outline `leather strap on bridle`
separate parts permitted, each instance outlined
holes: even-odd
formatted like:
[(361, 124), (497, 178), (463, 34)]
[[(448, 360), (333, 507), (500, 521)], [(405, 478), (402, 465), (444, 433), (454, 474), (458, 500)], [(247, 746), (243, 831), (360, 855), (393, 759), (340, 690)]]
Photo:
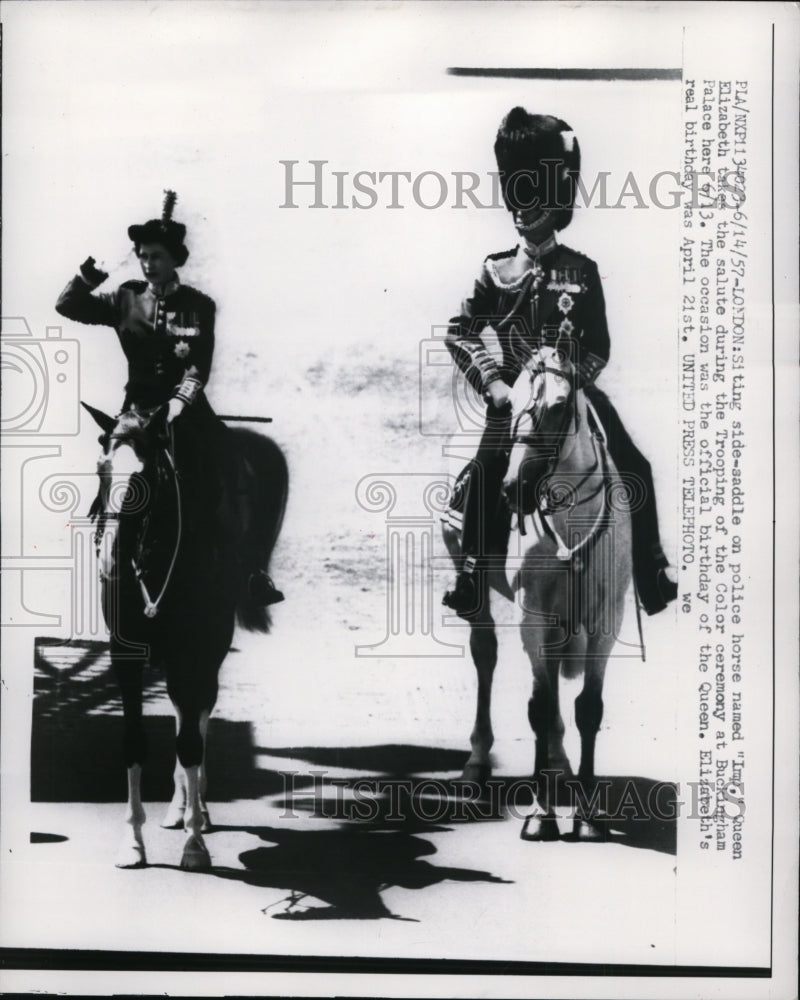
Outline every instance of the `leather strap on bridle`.
[[(154, 618), (158, 612), (160, 603), (165, 595), (173, 573), (180, 547), (182, 535), (182, 519), (180, 485), (173, 454), (174, 448), (174, 433), (171, 424), (169, 430), (169, 445), (165, 444), (163, 450), (170, 468), (175, 489), (177, 520), (176, 538), (170, 563), (161, 589), (154, 601), (151, 596), (143, 578), (143, 572), (136, 559), (132, 558), (132, 567), (139, 584), (142, 597), (144, 601), (144, 615), (149, 618)], [(148, 518), (139, 541), (138, 549), (141, 554), (149, 523)]]

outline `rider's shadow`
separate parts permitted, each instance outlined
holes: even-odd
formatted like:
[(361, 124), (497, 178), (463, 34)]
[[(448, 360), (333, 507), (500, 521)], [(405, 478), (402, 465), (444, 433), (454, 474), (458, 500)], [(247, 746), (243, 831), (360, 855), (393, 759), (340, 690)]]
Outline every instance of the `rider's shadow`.
[[(246, 829), (272, 845), (245, 851), (238, 857), (245, 870), (214, 868), (215, 875), (259, 887), (288, 890), (289, 896), (263, 910), (279, 920), (357, 919), (408, 919), (393, 914), (383, 901), (382, 893), (393, 886), (418, 891), (445, 882), (484, 882), (508, 884), (505, 880), (488, 872), (464, 868), (437, 866), (423, 859), (437, 853), (433, 844), (404, 829), (388, 829), (382, 826), (347, 824), (333, 829), (305, 830), (290, 828), (259, 827)], [(425, 833), (446, 832), (447, 828), (427, 825)], [(326, 905), (305, 902), (307, 898), (321, 901)], [(284, 906), (280, 912), (271, 912), (279, 905)]]

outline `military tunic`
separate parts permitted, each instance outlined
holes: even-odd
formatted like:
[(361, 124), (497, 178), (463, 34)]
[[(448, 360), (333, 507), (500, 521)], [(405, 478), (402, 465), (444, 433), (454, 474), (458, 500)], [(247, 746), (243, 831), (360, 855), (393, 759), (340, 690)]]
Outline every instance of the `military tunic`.
[(116, 332), (128, 363), (128, 377), (122, 411), (134, 405), (144, 408), (160, 406), (177, 396), (187, 404), (173, 426), (173, 444), (176, 466), (185, 487), (183, 491), (187, 523), (197, 525), (216, 509), (222, 489), (221, 471), (227, 455), (227, 428), (212, 410), (203, 390), (209, 378), (214, 350), (215, 304), (212, 299), (175, 278), (162, 287), (156, 288), (143, 281), (127, 281), (114, 292), (94, 293), (92, 286), (78, 274), (68, 284), (57, 300), (56, 309), (62, 316), (82, 323), (112, 327)]
[[(603, 291), (596, 263), (585, 255), (561, 245), (551, 236), (534, 257), (523, 247), (486, 257), (472, 293), (449, 323), (445, 342), (455, 362), (473, 387), (489, 401), (488, 387), (499, 379), (512, 386), (523, 369), (530, 351), (546, 344), (557, 345), (567, 351), (576, 370), (578, 386), (584, 389), (600, 416), (615, 464), (622, 471), (634, 475), (644, 486), (644, 501), (632, 511), (633, 552), (638, 591), (649, 614), (665, 606), (657, 587), (657, 571), (668, 564), (661, 547), (651, 467), (628, 434), (611, 402), (593, 382), (609, 360), (610, 344)], [(504, 545), (508, 514), (500, 491), (507, 467), (511, 445), (509, 409), (499, 411), (489, 405), (486, 428), (466, 478), (461, 551), (466, 560), (487, 555), (486, 549)], [(489, 325), (496, 333), (502, 357), (496, 360), (480, 335)]]
[[(508, 252), (489, 255), (485, 260), (471, 295), (464, 301), (460, 313), (449, 321), (446, 343), (456, 363), (476, 390), (484, 394), (491, 382), (500, 379), (512, 386), (524, 366), (525, 358), (520, 341), (529, 349), (555, 343), (569, 351), (581, 385), (591, 384), (608, 361), (610, 345), (602, 287), (596, 264), (586, 256), (559, 244), (551, 237), (539, 250), (537, 257), (531, 257), (522, 246)], [(503, 358), (498, 362), (487, 348), (480, 335), (488, 325), (496, 331)]]
[(159, 290), (142, 281), (127, 281), (114, 292), (94, 294), (90, 285), (79, 275), (69, 282), (56, 303), (56, 310), (65, 317), (83, 323), (108, 326), (115, 329), (128, 363), (128, 378), (125, 405), (155, 406), (164, 403), (177, 393), (184, 380), (189, 378), (204, 387), (209, 378), (214, 348), (215, 304), (211, 298), (175, 279)]

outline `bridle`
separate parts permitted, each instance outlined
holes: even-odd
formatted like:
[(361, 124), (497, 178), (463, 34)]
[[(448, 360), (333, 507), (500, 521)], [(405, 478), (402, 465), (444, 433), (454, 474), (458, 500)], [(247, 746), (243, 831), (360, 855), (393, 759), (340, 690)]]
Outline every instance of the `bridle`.
[[(591, 438), (594, 459), (589, 469), (575, 482), (561, 486), (562, 498), (557, 497), (558, 489), (552, 487), (542, 495), (538, 489), (533, 519), (538, 518), (542, 532), (550, 538), (556, 546), (555, 559), (571, 564), (570, 586), (577, 591), (586, 564), (583, 558), (591, 552), (611, 518), (611, 503), (610, 496), (613, 486), (609, 462), (608, 442), (599, 417), (589, 398), (584, 396), (588, 427)], [(570, 398), (576, 391), (572, 375), (539, 359), (538, 363), (532, 364), (538, 350), (526, 365), (532, 382), (539, 376), (551, 374), (568, 381), (570, 389), (562, 418), (553, 436), (555, 446), (547, 461), (547, 468), (538, 481), (543, 483), (552, 478), (564, 457), (564, 447), (571, 418), (574, 413), (574, 435), (575, 441), (581, 426), (581, 411), (579, 407), (569, 405)], [(553, 519), (554, 514), (572, 510), (590, 502), (598, 495), (602, 496), (599, 510), (589, 531), (574, 546), (569, 547), (561, 535)], [(518, 443), (528, 447), (542, 446), (542, 435), (536, 431), (536, 410), (541, 410), (544, 387), (541, 383), (532, 404), (517, 415), (512, 428), (512, 446)], [(639, 595), (634, 587), (636, 615), (643, 660), (645, 658)], [(580, 488), (591, 478), (599, 473), (600, 480), (596, 488), (580, 497)], [(531, 418), (532, 428), (529, 433), (520, 433), (520, 425), (524, 417)], [(525, 513), (519, 512), (517, 519), (520, 534), (525, 535)], [(576, 609), (580, 604), (576, 599), (572, 605)]]
[[(174, 433), (170, 425), (168, 440), (162, 443), (159, 454), (166, 458), (166, 464), (174, 489), (176, 508), (176, 527), (175, 540), (168, 568), (163, 583), (157, 596), (153, 600), (144, 578), (144, 571), (142, 566), (147, 536), (151, 528), (153, 508), (158, 497), (158, 486), (161, 481), (161, 475), (156, 475), (156, 492), (142, 519), (142, 527), (137, 538), (136, 553), (131, 559), (131, 565), (139, 586), (144, 605), (144, 615), (148, 618), (154, 618), (157, 614), (172, 577), (180, 549), (182, 534), (182, 509), (180, 485), (174, 458)], [(96, 543), (98, 547), (105, 521), (112, 520), (120, 521), (122, 514), (101, 509), (99, 516)], [(111, 432), (105, 439), (107, 449), (113, 440), (130, 441), (132, 435), (127, 432)]]
[[(580, 478), (559, 488), (557, 483), (536, 491), (536, 511), (540, 516), (543, 529), (557, 545), (556, 557), (561, 560), (571, 559), (593, 542), (604, 525), (608, 515), (608, 491), (611, 485), (607, 453), (607, 443), (591, 403), (587, 400), (593, 455), (593, 462)], [(570, 400), (575, 391), (573, 373), (547, 363), (534, 355), (527, 365), (532, 383), (539, 377), (550, 374), (568, 382), (570, 389), (557, 429), (549, 434), (554, 444), (552, 451), (546, 460), (546, 468), (537, 481), (540, 485), (552, 480), (564, 456), (564, 448), (570, 424), (574, 416), (574, 433), (576, 437), (582, 425), (581, 409), (570, 405)], [(572, 510), (591, 502), (602, 493), (602, 500), (600, 510), (590, 531), (578, 544), (572, 547), (567, 546), (552, 520), (552, 515)], [(536, 430), (536, 412), (541, 411), (544, 386), (540, 383), (532, 404), (516, 416), (512, 428), (512, 443), (531, 447), (542, 446), (542, 432)], [(581, 487), (600, 472), (600, 480), (597, 486), (584, 495), (580, 494)], [(526, 433), (520, 433), (520, 424), (525, 417), (531, 419), (532, 429)], [(526, 534), (524, 514), (518, 518), (520, 534)]]

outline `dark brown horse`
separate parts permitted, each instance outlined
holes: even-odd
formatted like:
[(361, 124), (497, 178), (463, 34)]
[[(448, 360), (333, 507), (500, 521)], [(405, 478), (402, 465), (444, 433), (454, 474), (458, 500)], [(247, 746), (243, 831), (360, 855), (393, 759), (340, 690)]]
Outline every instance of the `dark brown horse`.
[(175, 794), (163, 825), (186, 829), (181, 867), (207, 869), (211, 860), (202, 835), (210, 826), (205, 797), (205, 749), (208, 720), (217, 699), (219, 670), (229, 650), (236, 619), (249, 630), (268, 631), (269, 615), (250, 595), (247, 578), (256, 570), (266, 571), (282, 523), (288, 488), (288, 473), (284, 455), (273, 441), (247, 430), (219, 428), (224, 438), (207, 468), (209, 502), (200, 504), (175, 470), (174, 437), (165, 422), (164, 409), (142, 410), (134, 408), (114, 418), (86, 406), (103, 431), (98, 469), (100, 488), (94, 509), (104, 618), (109, 629), (112, 666), (121, 689), (124, 717), (124, 755), (128, 773), (127, 825), (115, 864), (128, 869), (147, 864), (142, 829), (145, 819), (140, 786), (146, 743), (142, 712), (142, 675), (146, 660), (162, 666), (177, 722)]

